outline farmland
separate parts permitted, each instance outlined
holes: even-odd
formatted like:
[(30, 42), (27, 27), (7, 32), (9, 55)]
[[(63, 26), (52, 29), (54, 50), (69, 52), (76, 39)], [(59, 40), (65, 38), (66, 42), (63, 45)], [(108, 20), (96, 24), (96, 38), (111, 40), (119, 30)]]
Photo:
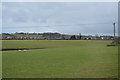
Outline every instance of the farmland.
[(107, 47), (106, 45), (110, 43), (112, 41), (102, 40), (4, 40), (2, 41), (3, 45), (2, 48), (45, 48), (43, 49), (36, 49), (24, 51), (17, 51), (19, 50), (13, 51), (3, 51), (2, 53), (3, 63), (3, 69), (2, 67), (3, 73), (3, 78), (114, 78), (118, 77), (118, 48), (117, 46)]

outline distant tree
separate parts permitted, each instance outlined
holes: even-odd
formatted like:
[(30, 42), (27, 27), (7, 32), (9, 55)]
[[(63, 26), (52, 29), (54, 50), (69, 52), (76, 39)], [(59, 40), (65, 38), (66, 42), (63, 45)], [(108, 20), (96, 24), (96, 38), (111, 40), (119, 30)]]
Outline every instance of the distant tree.
[(80, 40), (82, 36), (80, 34)]
[(82, 37), (80, 32), (79, 34), (79, 38), (81, 41), (81, 37)]
[(24, 34), (24, 32), (19, 32), (21, 33), (17, 33), (20, 34)]
[(76, 36), (75, 35), (71, 36), (70, 40), (71, 39), (72, 40), (76, 40)]
[(91, 40), (91, 38), (88, 38), (88, 40)]
[(15, 32), (15, 34), (18, 34), (18, 32)]

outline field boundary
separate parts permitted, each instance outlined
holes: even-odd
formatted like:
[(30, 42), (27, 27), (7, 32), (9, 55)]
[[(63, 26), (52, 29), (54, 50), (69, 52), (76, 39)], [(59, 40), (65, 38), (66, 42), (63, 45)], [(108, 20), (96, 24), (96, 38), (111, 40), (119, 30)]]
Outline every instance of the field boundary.
[(5, 49), (0, 49), (0, 51), (5, 51), (18, 50), (25, 50), (38, 49), (47, 49), (45, 48), (7, 48)]

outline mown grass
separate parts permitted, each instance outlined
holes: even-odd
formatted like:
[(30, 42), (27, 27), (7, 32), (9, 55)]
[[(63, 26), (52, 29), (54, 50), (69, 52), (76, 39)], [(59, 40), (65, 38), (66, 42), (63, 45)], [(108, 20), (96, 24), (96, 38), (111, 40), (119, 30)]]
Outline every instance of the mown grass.
[(25, 47), (34, 48), (45, 48), (47, 49), (42, 49), (23, 51), (3, 51), (2, 56), (3, 54), (3, 78), (114, 78), (118, 77), (118, 48), (116, 47), (106, 47), (106, 44), (108, 44), (112, 41), (103, 41), (87, 40), (62, 40), (4, 40), (3, 43), (3, 48), (27, 48)]

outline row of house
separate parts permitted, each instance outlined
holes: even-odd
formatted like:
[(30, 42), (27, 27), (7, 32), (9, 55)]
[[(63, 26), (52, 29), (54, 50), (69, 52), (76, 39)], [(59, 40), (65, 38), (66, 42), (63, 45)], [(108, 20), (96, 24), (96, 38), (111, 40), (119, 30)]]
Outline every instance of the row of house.
[(10, 35), (4, 36), (4, 35), (0, 37), (1, 40), (111, 40), (115, 39), (111, 36), (89, 36), (75, 35), (64, 35), (57, 33), (45, 33), (39, 36), (34, 37), (32, 36), (20, 36)]

